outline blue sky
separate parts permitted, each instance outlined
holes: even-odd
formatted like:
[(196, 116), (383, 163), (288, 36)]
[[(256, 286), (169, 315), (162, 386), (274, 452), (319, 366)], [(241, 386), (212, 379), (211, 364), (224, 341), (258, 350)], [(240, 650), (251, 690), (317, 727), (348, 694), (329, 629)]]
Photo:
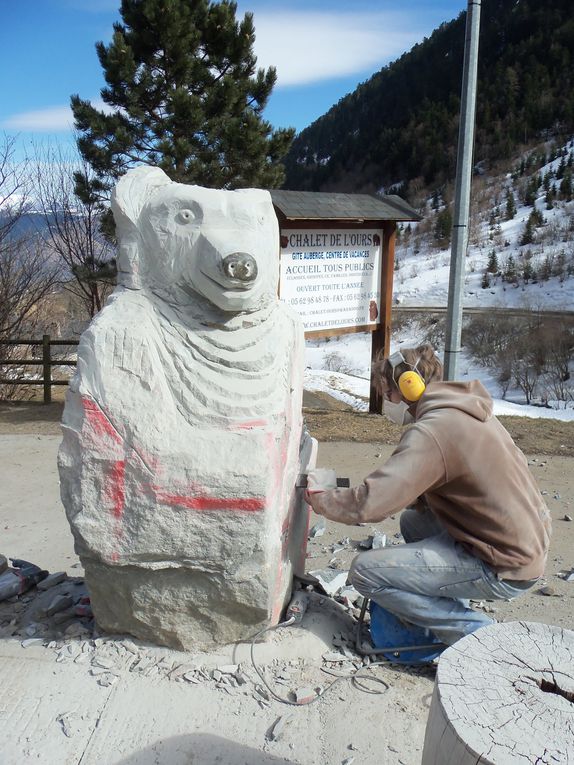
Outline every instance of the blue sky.
[[(428, 35), (442, 22), (451, 20), (467, 7), (466, 0), (358, 0), (238, 0), (238, 17), (247, 11), (253, 11), (257, 39), (255, 48), (260, 66), (276, 65), (278, 81), (264, 115), (276, 127), (292, 126), (300, 131), (363, 81)], [(52, 138), (62, 143), (70, 142), (72, 124), (69, 102), (70, 94), (77, 93), (97, 105), (104, 82), (93, 44), (99, 40), (110, 42), (114, 20), (119, 20), (119, 0), (3, 0), (0, 38), (0, 64), (3, 75), (0, 103), (0, 131), (17, 136), (24, 143)]]

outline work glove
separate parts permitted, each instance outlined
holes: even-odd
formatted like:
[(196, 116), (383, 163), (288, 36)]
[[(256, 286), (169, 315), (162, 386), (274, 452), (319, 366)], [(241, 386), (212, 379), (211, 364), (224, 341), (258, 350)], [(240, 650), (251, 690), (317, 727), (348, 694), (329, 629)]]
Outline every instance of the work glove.
[(309, 502), (309, 498), (315, 494), (331, 490), (337, 488), (337, 481), (336, 472), (332, 469), (322, 468), (318, 468), (310, 471), (307, 475), (307, 487), (305, 495), (307, 501)]

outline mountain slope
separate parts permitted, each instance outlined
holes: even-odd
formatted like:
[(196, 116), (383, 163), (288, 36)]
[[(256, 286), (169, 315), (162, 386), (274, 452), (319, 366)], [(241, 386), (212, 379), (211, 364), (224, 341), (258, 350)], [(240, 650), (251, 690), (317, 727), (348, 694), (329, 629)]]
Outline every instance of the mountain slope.
[[(438, 186), (454, 176), (466, 16), (463, 12), (457, 19), (442, 25), (428, 38), (362, 84), (296, 137), (286, 161), (287, 178), (284, 188), (320, 190), (371, 191), (400, 182), (415, 181), (415, 185)], [(565, 136), (574, 130), (574, 22), (571, 0), (482, 0), (475, 161), (493, 162), (514, 155), (520, 146), (543, 139), (549, 132)]]

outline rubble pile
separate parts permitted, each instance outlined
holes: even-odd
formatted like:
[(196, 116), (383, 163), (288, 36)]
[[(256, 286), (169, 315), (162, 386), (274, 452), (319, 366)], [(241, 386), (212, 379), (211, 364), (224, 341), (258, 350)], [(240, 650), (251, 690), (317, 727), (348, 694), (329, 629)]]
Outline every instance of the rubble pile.
[[(272, 695), (250, 662), (214, 665), (211, 655), (202, 653), (195, 655), (157, 646), (146, 645), (127, 636), (113, 636), (103, 633), (95, 624), (85, 583), (82, 577), (71, 577), (64, 571), (50, 573), (43, 570), (41, 581), (26, 591), (0, 601), (0, 637), (19, 639), (23, 648), (42, 647), (52, 652), (56, 663), (84, 666), (87, 674), (100, 686), (112, 687), (123, 675), (129, 673), (159, 680), (195, 685), (201, 684), (233, 696), (251, 696), (261, 708), (271, 707), (273, 700)], [(286, 660), (275, 659), (262, 667), (266, 682), (278, 693), (296, 703), (305, 703), (323, 694), (334, 673), (350, 674), (368, 664), (370, 660), (357, 655), (354, 646), (354, 621), (362, 600), (361, 595), (343, 582), (330, 598), (314, 591), (311, 611), (322, 612), (328, 599), (347, 620), (347, 630), (340, 627), (332, 636), (332, 649), (325, 652), (319, 661), (302, 658)], [(61, 719), (62, 731), (71, 730), (70, 721)], [(348, 573), (327, 569), (345, 580)]]
[(348, 536), (332, 543), (319, 539), (324, 535), (326, 528), (324, 517), (320, 519), (309, 531), (307, 559), (327, 560), (326, 566), (320, 569), (312, 570), (308, 573), (321, 591), (341, 604), (354, 618), (358, 618), (363, 601), (362, 596), (351, 586), (347, 584), (348, 571), (351, 561), (357, 554), (371, 549), (375, 550), (380, 549), (390, 544), (394, 545), (402, 543), (402, 537), (401, 533), (396, 533), (389, 539), (386, 534), (375, 528), (365, 537), (358, 539), (352, 539)]
[[(71, 577), (64, 571), (51, 573), (25, 561), (13, 560), (13, 568), (6, 567), (0, 574), (0, 638), (12, 637), (21, 638), (24, 647), (63, 637), (86, 638), (93, 636), (95, 628), (89, 593), (82, 577)], [(3, 577), (11, 588), (5, 587), (3, 594), (1, 587)], [(12, 580), (16, 581), (18, 586), (12, 586)]]
[[(348, 681), (357, 671), (364, 670), (373, 660), (359, 655), (355, 649), (355, 618), (363, 598), (352, 587), (343, 584), (332, 597), (322, 592), (319, 584), (309, 587), (309, 603), (304, 630), (313, 633), (327, 620), (332, 630), (331, 638), (322, 653), (303, 650), (296, 656), (268, 659), (257, 663), (257, 669), (247, 657), (235, 663), (225, 663), (221, 657), (207, 652), (183, 652), (166, 647), (149, 645), (130, 636), (105, 634), (94, 622), (83, 577), (71, 577), (64, 571), (43, 573), (43, 579), (27, 591), (0, 602), (0, 636), (19, 640), (22, 649), (34, 656), (51, 657), (55, 664), (85, 673), (86, 682), (114, 691), (113, 685), (121, 687), (137, 676), (155, 684), (175, 683), (188, 689), (189, 694), (207, 691), (232, 697), (237, 709), (258, 709), (269, 718), (262, 748), (272, 751), (278, 743), (292, 738), (291, 725), (294, 718), (279, 702), (277, 698), (304, 705), (321, 698), (319, 703), (330, 705), (347, 700), (349, 692)], [(78, 735), (80, 712), (72, 708), (54, 714), (54, 723), (62, 737), (73, 738)], [(290, 644), (298, 627), (288, 627), (272, 633), (269, 638), (282, 654), (281, 643)], [(432, 680), (432, 670), (422, 667), (413, 671)], [(255, 646), (255, 657), (266, 655), (263, 647)], [(402, 671), (377, 667), (390, 680), (389, 671)], [(327, 569), (336, 575), (347, 575), (346, 571)], [(342, 756), (342, 761), (350, 764), (354, 758)], [(357, 750), (355, 743), (349, 743), (347, 750)], [(385, 680), (384, 686), (387, 690), (391, 684)], [(350, 550), (350, 542), (341, 546)]]

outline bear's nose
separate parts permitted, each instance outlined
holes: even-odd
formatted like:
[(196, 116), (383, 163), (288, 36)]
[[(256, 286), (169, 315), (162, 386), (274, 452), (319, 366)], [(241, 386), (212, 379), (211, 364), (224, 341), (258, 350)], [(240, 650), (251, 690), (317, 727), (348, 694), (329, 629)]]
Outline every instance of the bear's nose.
[(232, 253), (222, 261), (223, 272), (227, 277), (244, 282), (249, 282), (254, 280), (257, 276), (258, 271), (255, 259), (250, 255), (246, 253)]

